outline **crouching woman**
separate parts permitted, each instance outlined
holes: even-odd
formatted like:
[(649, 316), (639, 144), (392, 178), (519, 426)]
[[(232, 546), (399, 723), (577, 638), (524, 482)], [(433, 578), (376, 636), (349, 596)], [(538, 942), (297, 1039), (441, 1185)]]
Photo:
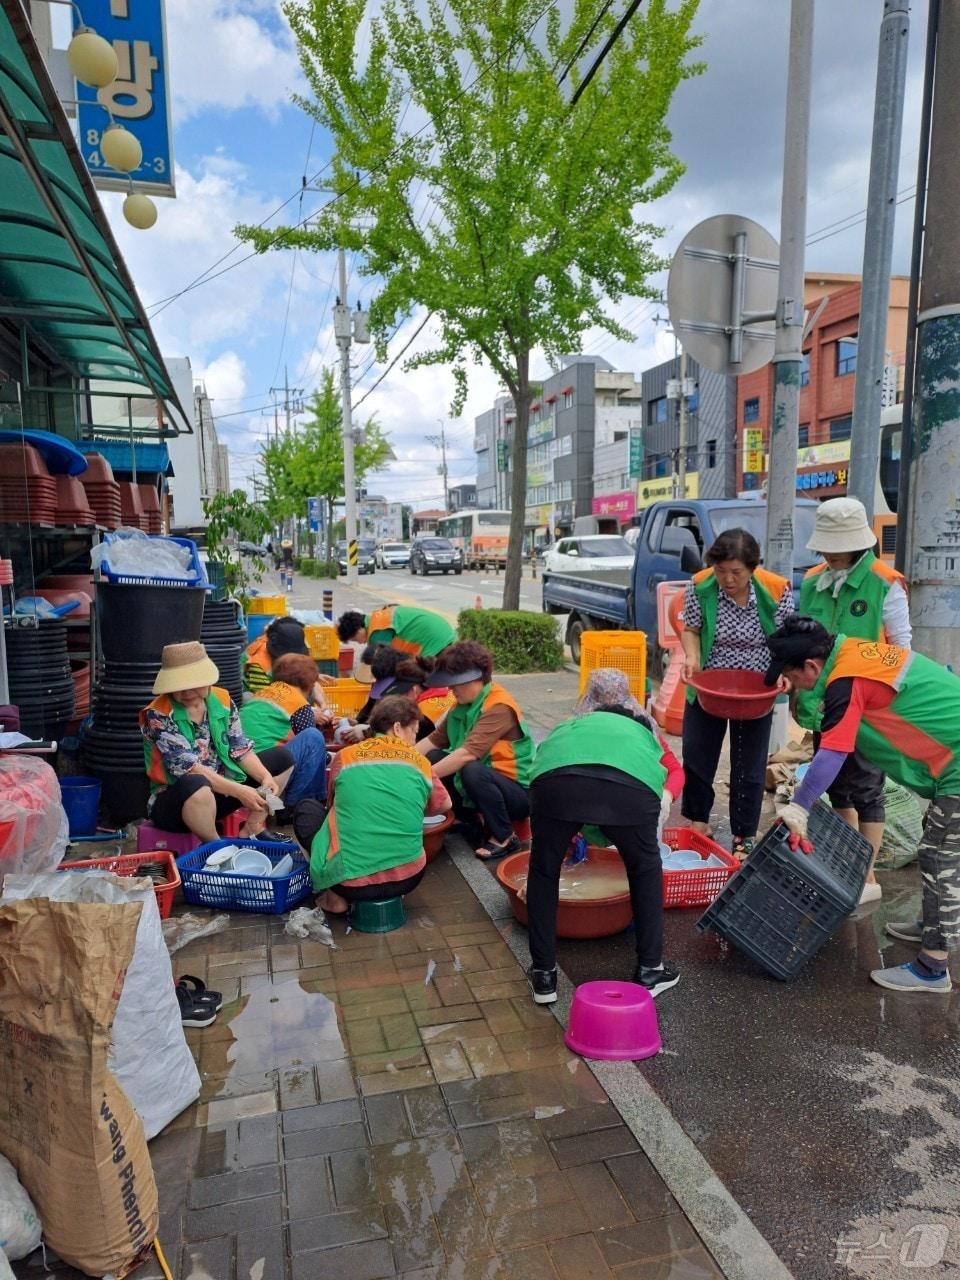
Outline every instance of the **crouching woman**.
[(423, 817), (447, 812), (451, 803), (443, 783), (433, 778), (430, 765), (415, 747), (420, 716), (414, 704), (402, 697), (385, 697), (376, 704), (369, 721), (374, 736), (340, 751), (331, 770), (331, 806), (328, 813), (317, 800), (303, 800), (294, 811), (294, 829), (299, 843), (309, 854), (312, 885), (320, 897), (317, 905), (331, 914), (343, 914), (352, 902), (382, 900), (407, 894), (418, 886), (426, 866), (423, 844)]

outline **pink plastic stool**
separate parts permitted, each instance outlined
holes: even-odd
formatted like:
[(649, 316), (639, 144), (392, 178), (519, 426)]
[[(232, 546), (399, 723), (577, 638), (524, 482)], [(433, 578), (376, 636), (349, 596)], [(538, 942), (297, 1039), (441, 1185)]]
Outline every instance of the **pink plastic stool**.
[(192, 851), (201, 844), (201, 839), (190, 832), (182, 833), (171, 832), (161, 829), (148, 820), (143, 822), (137, 829), (137, 852), (141, 853), (156, 850), (167, 850), (178, 856)]
[(586, 1058), (605, 1060), (637, 1060), (653, 1056), (661, 1050), (661, 1040), (653, 998), (644, 988), (634, 983), (618, 981), (592, 981), (576, 987), (571, 1008), (568, 1028), (564, 1038), (568, 1048)]

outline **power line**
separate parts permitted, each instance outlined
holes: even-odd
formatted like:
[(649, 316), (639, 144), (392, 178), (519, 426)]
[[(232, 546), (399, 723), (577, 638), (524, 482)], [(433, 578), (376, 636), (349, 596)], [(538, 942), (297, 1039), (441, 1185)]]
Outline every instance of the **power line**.
[(386, 367), (381, 375), (355, 403), (353, 407), (358, 408), (384, 380), (426, 325), (433, 313), (429, 312), (402, 348)]

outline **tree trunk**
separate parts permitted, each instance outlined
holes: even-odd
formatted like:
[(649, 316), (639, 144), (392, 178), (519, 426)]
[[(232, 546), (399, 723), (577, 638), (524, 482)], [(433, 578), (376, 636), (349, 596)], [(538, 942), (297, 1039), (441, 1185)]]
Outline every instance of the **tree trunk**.
[(333, 516), (333, 498), (326, 498), (327, 515), (325, 532), (326, 554), (326, 561), (328, 565), (332, 562), (332, 538)]
[(502, 607), (509, 610), (519, 609), (522, 568), (522, 555), (525, 530), (525, 514), (527, 483), (527, 439), (530, 407), (532, 396), (529, 381), (529, 350), (518, 357), (516, 386), (513, 390), (516, 414), (514, 426), (512, 456), (513, 475), (511, 490), (511, 508), (510, 531)]

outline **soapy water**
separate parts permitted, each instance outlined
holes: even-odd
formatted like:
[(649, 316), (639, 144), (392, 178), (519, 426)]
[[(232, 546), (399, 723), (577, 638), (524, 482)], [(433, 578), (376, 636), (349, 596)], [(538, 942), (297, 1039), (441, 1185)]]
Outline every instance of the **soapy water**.
[[(587, 859), (576, 862), (566, 860), (561, 869), (559, 884), (560, 901), (589, 901), (629, 895), (629, 884), (625, 868), (621, 862)], [(670, 871), (724, 867), (724, 863), (714, 853), (705, 859), (692, 850), (671, 850), (665, 845), (661, 847), (663, 870)], [(512, 878), (514, 887), (524, 902), (526, 898), (527, 876), (525, 872)]]

